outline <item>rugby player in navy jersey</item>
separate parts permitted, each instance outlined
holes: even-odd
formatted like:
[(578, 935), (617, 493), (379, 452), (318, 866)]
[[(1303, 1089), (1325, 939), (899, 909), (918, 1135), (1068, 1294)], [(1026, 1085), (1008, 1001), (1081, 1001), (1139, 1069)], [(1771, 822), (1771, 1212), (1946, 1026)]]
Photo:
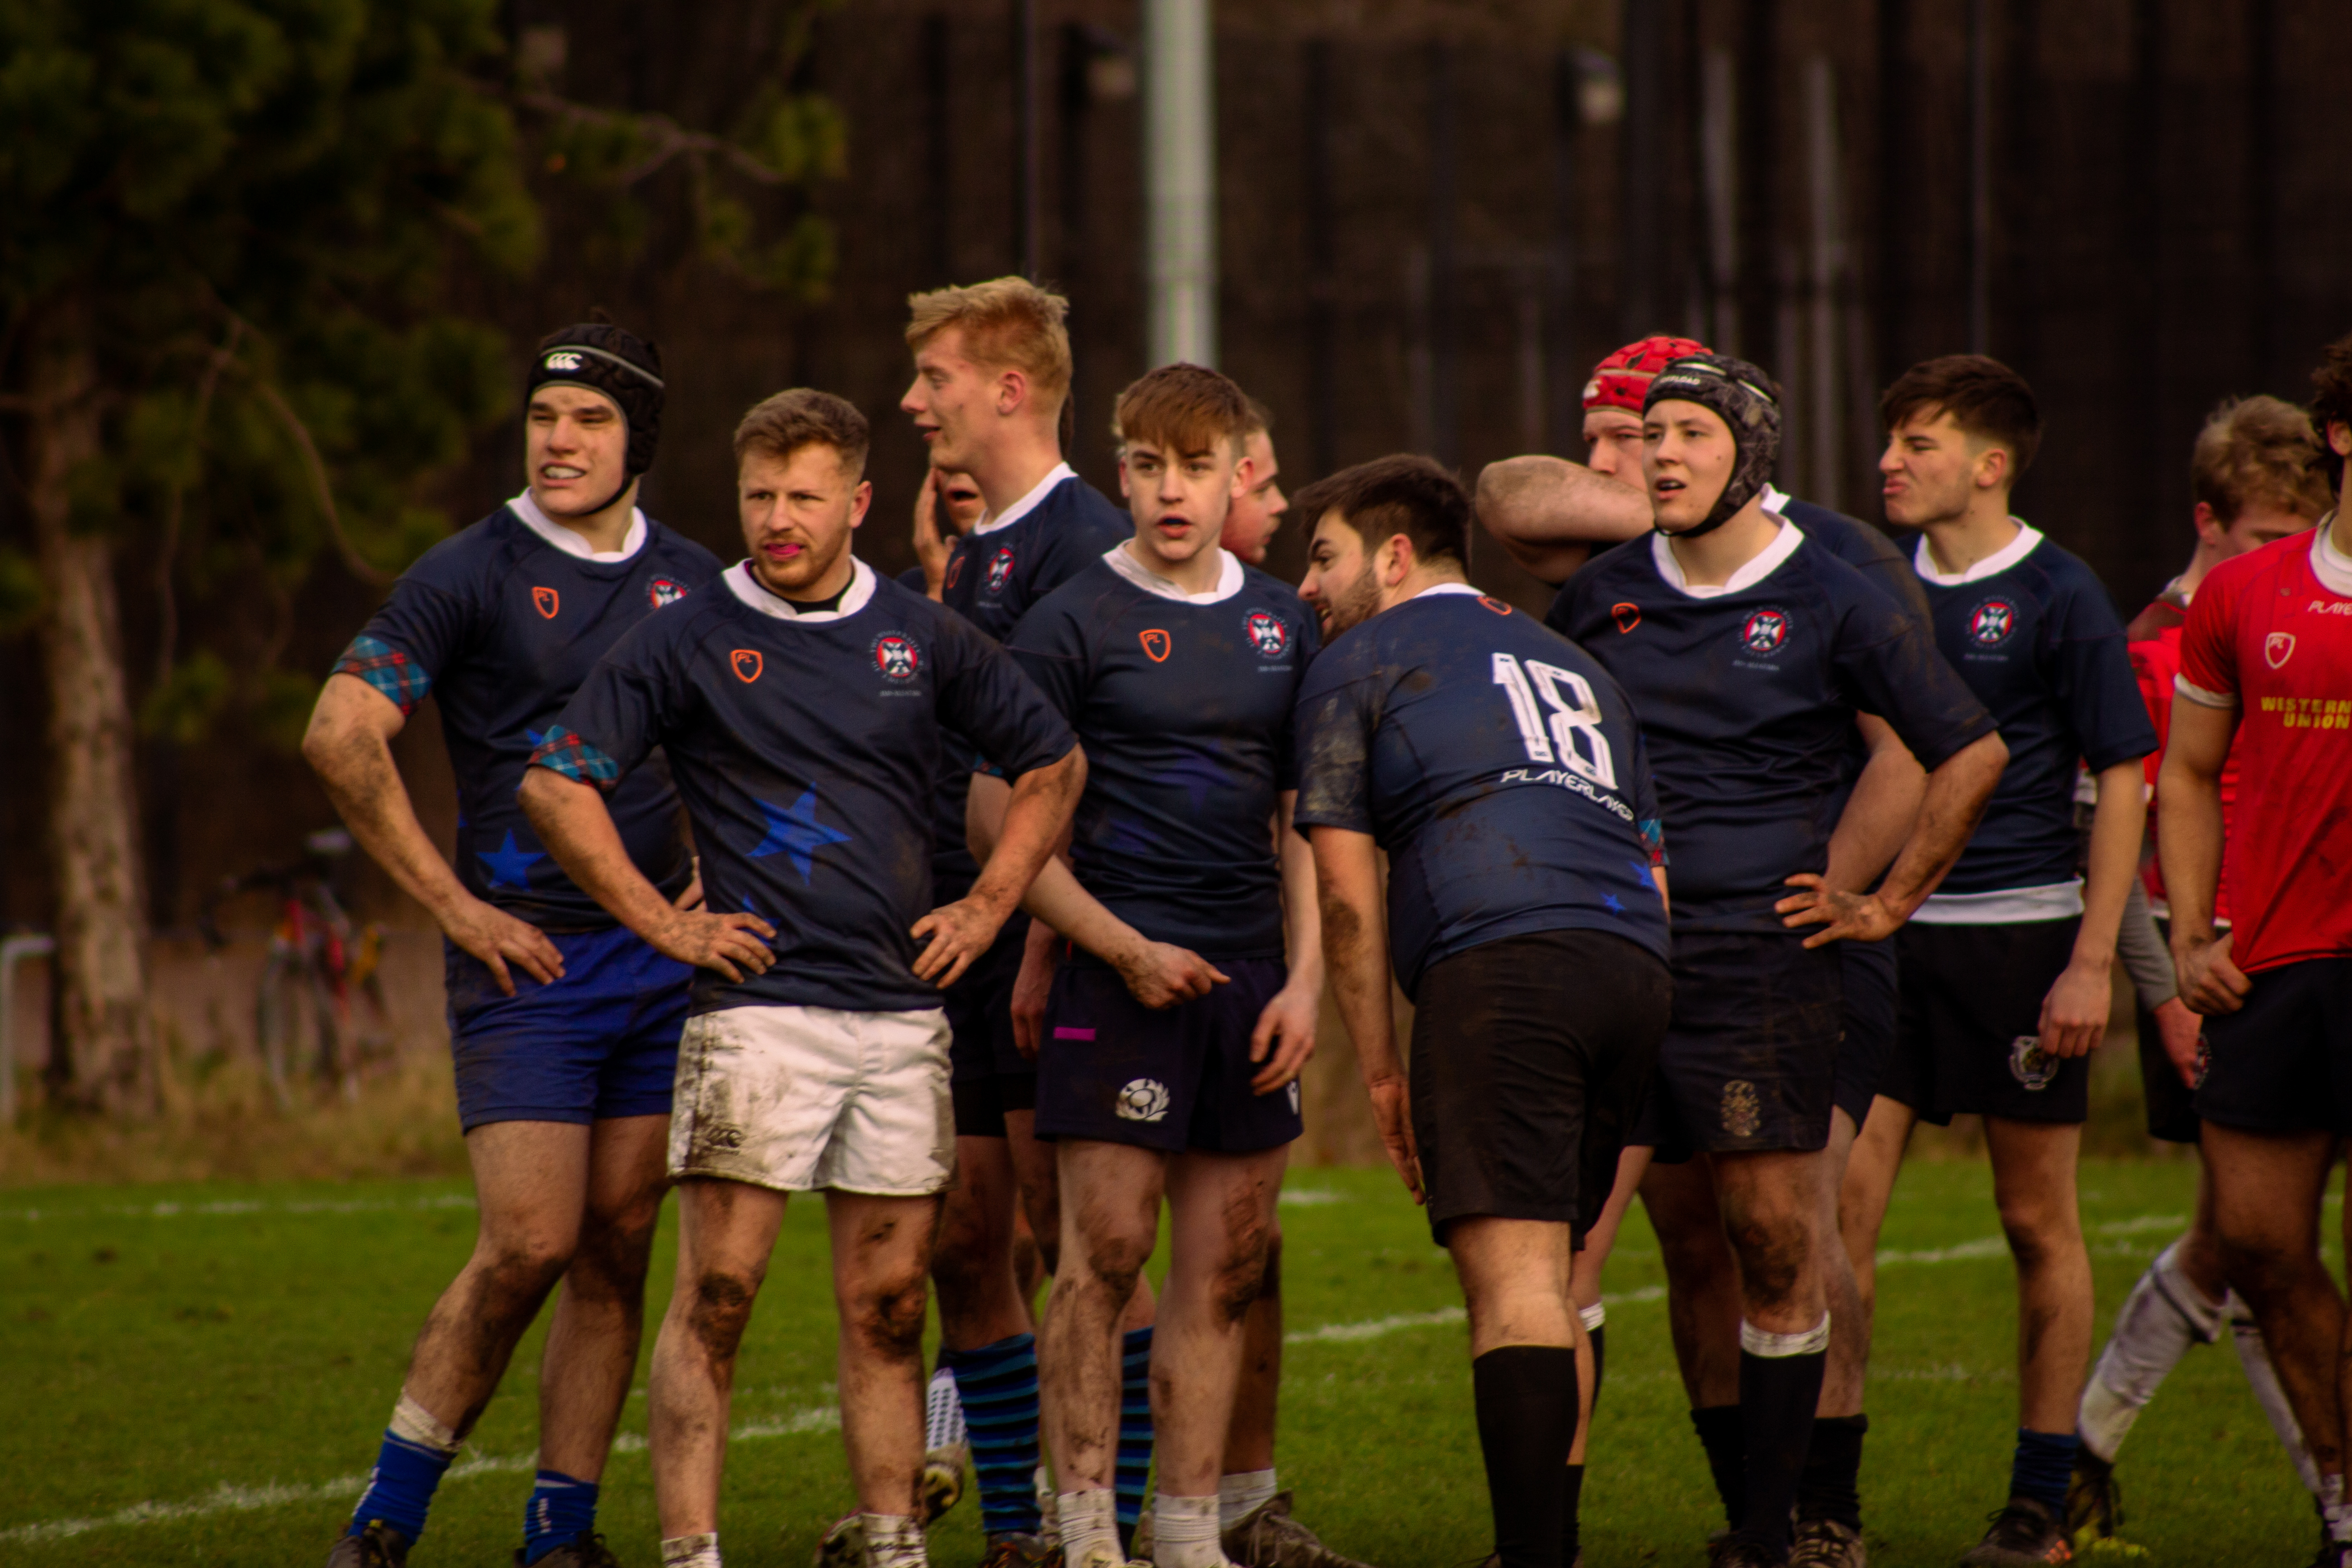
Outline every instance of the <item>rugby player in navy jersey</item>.
[(1287, 1145), (1301, 1131), (1296, 1078), (1313, 1045), (1323, 974), (1309, 854), (1304, 842), (1276, 828), (1292, 804), (1292, 699), (1317, 640), (1313, 618), (1290, 588), (1240, 563), (1217, 544), (1231, 498), (1245, 489), (1246, 398), (1227, 377), (1181, 363), (1150, 373), (1122, 393), (1116, 416), (1133, 533), (1031, 609), (1009, 647), (1088, 744), (1090, 775), (1067, 856), (1042, 872), (1026, 905), (1048, 930), (1032, 934), (1029, 963), (1061, 950), (1041, 1026), (1036, 1132), (1056, 1141), (1062, 1191), (1062, 1262), (1043, 1330), (1039, 1369), (1067, 1563), (1084, 1568), (1123, 1561), (1111, 1488), (1121, 1386), (1118, 1326), (1154, 1245), (1162, 1194), (1171, 1209), (1172, 1249), (1150, 1365), (1157, 1447), (1154, 1560), (1164, 1568), (1215, 1568), (1223, 1563), (1218, 1489), (1249, 1301), (1259, 1290)]
[[(1604, 1342), (1601, 1276), (1622, 1213), (1637, 1185), (1660, 1241), (1669, 1280), (1675, 1346), (1698, 1435), (1733, 1515), (1744, 1459), (1738, 1398), (1739, 1285), (1705, 1158), (1652, 1165), (1646, 1145), (1628, 1148), (1615, 1193), (1575, 1260), (1574, 1287), (1594, 1350), (1592, 1383), (1598, 1384)], [(1641, 468), (1641, 407), (1653, 376), (1682, 353), (1706, 352), (1690, 340), (1655, 336), (1625, 345), (1599, 363), (1583, 394), (1588, 466), (1541, 456), (1490, 464), (1479, 478), (1478, 510), (1484, 525), (1523, 564), (1547, 582), (1559, 583), (1600, 548), (1649, 532), (1652, 512)], [(1830, 1218), (1847, 1246), (1822, 1255), (1833, 1327), (1821, 1403), (1797, 1496), (1797, 1548), (1821, 1568), (1838, 1568), (1862, 1555), (1859, 1476), (1870, 1324), (1856, 1276), (1869, 1274), (1877, 1226), (1854, 1226), (1843, 1213)], [(1925, 774), (1884, 721), (1864, 714), (1847, 750), (1853, 781), (1831, 839), (1828, 877), (1832, 887), (1864, 889), (1890, 865), (1916, 821)], [(1895, 952), (1887, 943), (1848, 942), (1841, 949), (1843, 1018), (1829, 1149), (1832, 1167), (1842, 1174), (1892, 1047), (1895, 1009)], [(1790, 497), (1767, 484), (1764, 510), (1796, 521), (1811, 539), (1860, 571), (1933, 639), (1924, 595), (1903, 552), (1868, 523)]]
[[(856, 1543), (868, 1568), (911, 1568), (925, 1562), (919, 1481), (923, 1459), (921, 1340), (931, 1238), (954, 1166), (946, 1023), (939, 994), (986, 950), (1066, 823), (1085, 771), (1069, 730), (1000, 648), (961, 618), (870, 571), (847, 548), (868, 501), (866, 420), (836, 396), (798, 389), (761, 403), (738, 426), (739, 504), (750, 557), (674, 616), (651, 619), (597, 664), (535, 753), (521, 800), (549, 847), (583, 889), (653, 946), (697, 969), (667, 1152), (682, 1206), (677, 1283), (658, 1336), (648, 1388), (649, 1440), (666, 1568), (719, 1568), (718, 1514), (734, 1356), (757, 1297), (790, 1192), (824, 1191), (833, 1238), (844, 1431), (860, 1508)], [(943, 726), (972, 738), (1016, 780), (994, 855), (966, 895), (934, 908), (929, 856)], [(675, 909), (628, 857), (608, 805), (658, 750), (666, 754), (700, 847), (709, 911)]]
[[(1468, 1304), (1474, 1388), (1500, 1568), (1567, 1568), (1577, 1561), (1576, 1497), (1582, 1473), (1568, 1465), (1579, 1425), (1578, 1314), (1568, 1288), (1572, 1243), (1609, 1196), (1624, 1133), (1647, 1088), (1671, 1001), (1658, 813), (1642, 740), (1623, 692), (1585, 652), (1463, 580), (1471, 506), (1457, 480), (1427, 458), (1395, 457), (1348, 469), (1302, 489), (1293, 508), (1314, 526), (1304, 594), (1332, 639), (1299, 693), (1297, 828), (1313, 840), (1335, 995), (1354, 1043), (1385, 1148), (1455, 1263)], [(1409, 1071), (1391, 1037), (1391, 965), (1415, 1008)], [(1385, 914), (1377, 850), (1390, 856)]]
[[(1130, 533), (1127, 513), (1077, 477), (1062, 458), (1059, 424), (1074, 372), (1063, 298), (1016, 277), (913, 295), (906, 334), (916, 374), (900, 403), (927, 443), (934, 467), (969, 476), (987, 509), (970, 532), (950, 542), (942, 569), (941, 601), (1002, 643), (1028, 608)], [(967, 1414), (991, 1561), (1013, 1568), (1039, 1550), (1042, 1523), (1034, 1478), (1039, 1458), (1035, 1347), (1029, 1304), (1014, 1273), (1015, 1204), (1022, 1205), (1049, 1273), (1058, 1240), (1054, 1159), (1034, 1139), (1035, 1067), (1015, 1044), (1010, 1013), (1029, 921), (1009, 920), (995, 946), (947, 996), (952, 1032), (960, 1183), (951, 1194), (935, 1261), (943, 1363), (952, 1371)], [(1152, 1310), (1149, 1290), (1139, 1293), (1129, 1327), (1134, 1340), (1120, 1513), (1132, 1529), (1141, 1508), (1151, 1441), (1146, 1375)], [(940, 786), (935, 876), (950, 890), (977, 873), (965, 829), (974, 757), (968, 743), (950, 745)], [(982, 825), (992, 826), (1002, 797), (989, 796)]]
[[(438, 1481), (496, 1389), (513, 1349), (559, 1280), (564, 1281), (541, 1368), (539, 1468), (519, 1561), (568, 1565), (612, 1563), (593, 1529), (598, 1484), (638, 1352), (646, 1267), (665, 1183), (661, 1158), (688, 971), (619, 926), (551, 858), (513, 799), (533, 748), (600, 656), (661, 606), (704, 589), (720, 569), (717, 558), (636, 510), (639, 479), (654, 459), (665, 387), (657, 351), (618, 327), (599, 321), (565, 329), (541, 342), (530, 371), (525, 425), (527, 489), (498, 511), (430, 551), (404, 574), (323, 686), (302, 749), (356, 838), (442, 928), (459, 1113), (478, 1193), (480, 1224), (473, 1254), (425, 1321), (367, 1490), (328, 1561), (338, 1568), (397, 1568), (421, 1532)], [(692, 871), (669, 782), (656, 768), (634, 780), (611, 803), (623, 850), (662, 896), (689, 900)], [(429, 693), (436, 699), (459, 795), (454, 868), (420, 826), (389, 745)]]
[[(1888, 937), (1957, 859), (2005, 756), (1990, 719), (1895, 602), (1762, 501), (1780, 429), (1777, 389), (1756, 367), (1720, 355), (1679, 358), (1656, 374), (1644, 397), (1644, 465), (1656, 525), (1652, 539), (1619, 547), (1577, 574), (1552, 620), (1610, 670), (1634, 702), (1675, 847), (1674, 1015), (1661, 1048), (1656, 1141), (1663, 1155), (1703, 1152), (1740, 1269), (1739, 1420), (1743, 1437), (1734, 1529), (1717, 1552), (1720, 1564), (1779, 1563), (1790, 1551), (1790, 1513), (1822, 1389), (1831, 1327), (1825, 1259), (1837, 1179), (1830, 1144), (1843, 990), (1836, 940)], [(1877, 892), (1864, 895), (1830, 884), (1832, 838), (1852, 774), (1850, 757), (1860, 714), (1884, 718), (1929, 773), (1919, 816)]]
[[(1853, 1176), (1882, 1211), (1916, 1120), (1947, 1122), (1955, 1111), (1982, 1114), (2000, 1216), (2018, 1269), (2021, 1316), (2020, 1421), (2007, 1503), (1968, 1563), (2040, 1563), (2064, 1537), (2065, 1497), (2077, 1447), (2074, 1421), (2092, 1343), (2093, 1284), (2076, 1204), (2075, 1175), (2091, 1052), (2107, 1026), (2116, 933), (2137, 864), (2146, 813), (2140, 762), (2158, 744), (2129, 662), (2123, 626), (2089, 567), (2009, 514), (2010, 491), (2038, 447), (2041, 427), (2032, 392), (2012, 370), (1983, 356), (1953, 355), (1915, 365), (1881, 399), (1889, 441), (1881, 461), (1889, 521), (1926, 530), (1915, 556), (1943, 652), (1996, 717), (2012, 760), (1958, 866), (1896, 940), (1902, 965), (1901, 1028), (1880, 1101), (1854, 1152)], [(2074, 795), (2078, 761), (2098, 782), (2086, 877), (2077, 877)]]

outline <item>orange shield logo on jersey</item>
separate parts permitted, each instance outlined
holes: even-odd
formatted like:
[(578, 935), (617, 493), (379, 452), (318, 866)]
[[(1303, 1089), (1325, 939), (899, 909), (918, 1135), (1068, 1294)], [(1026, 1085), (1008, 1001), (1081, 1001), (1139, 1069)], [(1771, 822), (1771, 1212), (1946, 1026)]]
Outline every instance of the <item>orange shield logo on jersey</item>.
[(1629, 602), (1620, 602), (1612, 606), (1611, 614), (1621, 635), (1629, 633), (1639, 625), (1642, 617), (1639, 606)]
[(531, 591), (533, 603), (538, 611), (543, 617), (552, 619), (558, 613), (560, 603), (558, 592), (552, 588), (541, 586), (534, 586)]
[(762, 671), (763, 664), (762, 655), (757, 650), (738, 648), (732, 651), (730, 657), (731, 667), (739, 679), (746, 683), (755, 682)]
[(1150, 628), (1140, 632), (1139, 640), (1148, 656), (1155, 662), (1165, 662), (1171, 649), (1171, 637), (1165, 629)]

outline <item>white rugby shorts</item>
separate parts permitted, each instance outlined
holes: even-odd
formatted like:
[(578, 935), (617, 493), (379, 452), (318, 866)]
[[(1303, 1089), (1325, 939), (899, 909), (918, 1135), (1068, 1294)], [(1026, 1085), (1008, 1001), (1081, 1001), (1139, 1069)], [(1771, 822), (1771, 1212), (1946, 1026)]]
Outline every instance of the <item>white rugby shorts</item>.
[(929, 1195), (950, 1187), (955, 1173), (955, 1141), (950, 1082), (950, 1029), (942, 1008), (899, 1012), (848, 1011), (810, 1006), (744, 1005), (689, 1018), (680, 1038), (667, 1160), (670, 1176), (727, 1179), (782, 1191), (835, 1190), (874, 1195)]

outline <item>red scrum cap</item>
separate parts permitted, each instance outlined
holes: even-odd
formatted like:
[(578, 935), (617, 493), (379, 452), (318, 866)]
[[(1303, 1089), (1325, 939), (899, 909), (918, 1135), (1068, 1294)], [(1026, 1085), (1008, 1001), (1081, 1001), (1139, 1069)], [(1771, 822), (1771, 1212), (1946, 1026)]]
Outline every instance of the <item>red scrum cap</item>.
[(1704, 344), (1694, 340), (1654, 334), (1628, 344), (1606, 356), (1596, 368), (1582, 392), (1582, 408), (1614, 407), (1640, 416), (1653, 377), (1675, 359), (1711, 353)]

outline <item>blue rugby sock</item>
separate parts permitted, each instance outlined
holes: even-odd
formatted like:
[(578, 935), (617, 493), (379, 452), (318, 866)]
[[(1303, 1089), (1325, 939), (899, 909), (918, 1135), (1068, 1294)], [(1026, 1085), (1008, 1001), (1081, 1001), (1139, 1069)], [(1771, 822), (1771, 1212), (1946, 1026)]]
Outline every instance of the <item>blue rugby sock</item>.
[(562, 1545), (568, 1544), (593, 1529), (599, 1485), (542, 1468), (537, 1471), (534, 1489), (526, 1507), (524, 1563), (534, 1563)]
[(2018, 1431), (2012, 1468), (2011, 1496), (2028, 1498), (2044, 1503), (2063, 1521), (2067, 1490), (2080, 1440), (2075, 1434), (2038, 1432), (2020, 1427)]
[(1041, 1523), (1034, 1476), (1039, 1461), (1039, 1398), (1034, 1335), (1022, 1333), (969, 1352), (941, 1351), (940, 1361), (952, 1372), (962, 1407), (978, 1480), (983, 1532), (992, 1537), (1007, 1532), (1037, 1533)]
[(1153, 1437), (1149, 1367), (1154, 1330), (1148, 1325), (1123, 1335), (1123, 1373), (1121, 1411), (1115, 1477), (1116, 1517), (1125, 1540), (1139, 1521), (1150, 1468)]
[(347, 1533), (360, 1533), (371, 1521), (381, 1521), (413, 1543), (422, 1535), (434, 1493), (459, 1448), (458, 1438), (404, 1393), (384, 1436), (369, 1483), (351, 1520)]

